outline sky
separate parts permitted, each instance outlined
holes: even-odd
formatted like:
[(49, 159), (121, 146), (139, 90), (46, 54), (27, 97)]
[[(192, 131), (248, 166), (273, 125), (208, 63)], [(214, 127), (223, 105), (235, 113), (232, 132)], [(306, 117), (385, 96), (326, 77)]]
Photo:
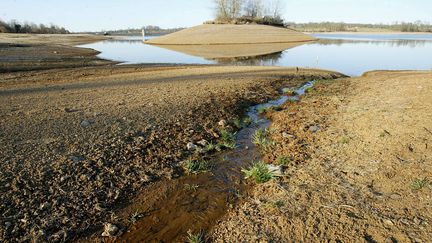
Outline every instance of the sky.
[[(4, 21), (17, 20), (21, 22), (30, 21), (35, 23), (52, 24), (62, 26), (71, 31), (77, 32), (84, 31), (97, 31), (130, 28), (137, 28), (149, 25), (155, 25), (163, 28), (182, 27), (190, 27), (214, 18), (213, 11), (214, 7), (213, 0), (86, 0), (0, 0), (0, 19)], [(432, 23), (432, 0), (282, 0), (284, 5), (283, 16), (286, 21), (293, 22), (302, 22), (341, 21), (349, 23), (392, 23), (398, 21), (412, 22), (418, 20)]]

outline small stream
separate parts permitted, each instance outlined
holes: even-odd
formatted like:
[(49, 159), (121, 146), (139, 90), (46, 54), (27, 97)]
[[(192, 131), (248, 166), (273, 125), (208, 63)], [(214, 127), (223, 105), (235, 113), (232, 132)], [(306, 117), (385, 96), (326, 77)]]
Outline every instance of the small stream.
[[(164, 196), (161, 190), (153, 190), (160, 199), (152, 207), (140, 209), (146, 212), (140, 220), (135, 223), (129, 231), (123, 234), (118, 241), (123, 242), (127, 241), (136, 242), (168, 242), (179, 241), (186, 236), (188, 231), (196, 232), (209, 230), (227, 211), (231, 207), (239, 201), (242, 197), (248, 193), (248, 186), (244, 181), (244, 176), (241, 170), (262, 159), (260, 151), (252, 141), (252, 137), (258, 129), (266, 129), (272, 123), (258, 112), (263, 108), (268, 108), (274, 106), (279, 106), (290, 100), (298, 100), (305, 91), (313, 86), (316, 81), (309, 81), (296, 90), (293, 96), (284, 95), (282, 91), (279, 99), (250, 107), (247, 114), (253, 121), (250, 125), (238, 131), (236, 138), (237, 145), (235, 149), (220, 152), (209, 159), (214, 166), (210, 172), (188, 175), (172, 181), (171, 189), (164, 192)], [(197, 185), (192, 189), (184, 189), (191, 185)]]

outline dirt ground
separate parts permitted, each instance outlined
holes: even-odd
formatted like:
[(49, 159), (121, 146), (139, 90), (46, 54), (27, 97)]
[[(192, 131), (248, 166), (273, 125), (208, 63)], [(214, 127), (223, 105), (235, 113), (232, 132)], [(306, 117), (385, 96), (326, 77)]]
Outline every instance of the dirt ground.
[(270, 67), (208, 67), (204, 66), (170, 67), (152, 67), (124, 65), (24, 72), (0, 73), (0, 118), (1, 172), (0, 236), (2, 241), (48, 240), (52, 241), (71, 240), (86, 232), (101, 228), (104, 222), (110, 219), (114, 212), (139, 190), (156, 181), (178, 177), (183, 173), (177, 164), (191, 154), (186, 148), (187, 142), (196, 142), (202, 139), (213, 140), (218, 122), (222, 119), (228, 120), (242, 115), (248, 106), (278, 95), (277, 88), (285, 83), (314, 78), (331, 78), (341, 76), (331, 72), (312, 70), (300, 70)]
[(19, 71), (41, 70), (57, 68), (83, 67), (90, 66), (95, 66), (113, 64), (114, 62), (99, 59), (95, 56), (100, 52), (90, 49), (74, 47), (74, 45), (84, 44), (107, 39), (107, 37), (90, 35), (47, 35), (25, 34), (8, 34), (2, 33), (0, 36), (0, 73)]
[(432, 151), (430, 147), (432, 139), (432, 73), (408, 71), (378, 71), (368, 73), (361, 77), (320, 83), (299, 102), (286, 104), (286, 110), (272, 114), (272, 137), (277, 143), (272, 153), (265, 154), (267, 162), (274, 163), (278, 157), (287, 156), (291, 161), (286, 170), (285, 177), (255, 186), (251, 196), (221, 219), (208, 236), (215, 242), (383, 242), (429, 242), (432, 238), (432, 200), (431, 196), (432, 164)]

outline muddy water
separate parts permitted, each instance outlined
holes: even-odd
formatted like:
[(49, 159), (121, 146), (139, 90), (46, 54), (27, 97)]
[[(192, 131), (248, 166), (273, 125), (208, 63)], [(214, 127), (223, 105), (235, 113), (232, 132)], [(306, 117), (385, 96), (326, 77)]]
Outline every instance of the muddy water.
[[(214, 223), (231, 207), (247, 194), (247, 186), (244, 182), (243, 174), (241, 169), (246, 167), (262, 158), (260, 152), (252, 142), (252, 137), (256, 130), (266, 128), (270, 125), (270, 121), (259, 114), (258, 109), (281, 105), (288, 100), (296, 100), (309, 88), (313, 86), (313, 81), (305, 84), (296, 91), (296, 96), (282, 96), (278, 99), (251, 107), (247, 114), (253, 121), (251, 125), (240, 130), (237, 134), (237, 148), (232, 150), (217, 154), (210, 159), (214, 166), (210, 172), (187, 176), (172, 181), (168, 184), (158, 185), (149, 189), (148, 193), (143, 193), (142, 198), (137, 200), (143, 203), (136, 203), (134, 208), (129, 209), (129, 213), (136, 212), (140, 215), (139, 220), (129, 226), (127, 231), (117, 241), (122, 242), (171, 242), (184, 241), (188, 231), (195, 233), (209, 230)], [(146, 201), (152, 198), (159, 198), (154, 201)], [(191, 188), (191, 185), (196, 185), (196, 188)]]

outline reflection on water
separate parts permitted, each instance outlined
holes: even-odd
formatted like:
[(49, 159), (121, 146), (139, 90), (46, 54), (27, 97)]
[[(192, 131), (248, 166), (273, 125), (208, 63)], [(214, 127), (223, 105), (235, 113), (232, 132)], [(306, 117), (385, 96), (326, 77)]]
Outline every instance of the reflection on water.
[(314, 42), (292, 44), (288, 43), (282, 44), (234, 45), (205, 46), (155, 46), (143, 44), (141, 37), (136, 37), (125, 39), (110, 40), (82, 46), (92, 48), (101, 52), (100, 57), (123, 62), (128, 64), (133, 63), (163, 63), (196, 64), (248, 65), (271, 66), (289, 66), (318, 68), (334, 70), (350, 75), (360, 75), (364, 72), (372, 70), (396, 70), (400, 69), (427, 70), (432, 69), (432, 60), (430, 56), (432, 52), (432, 35), (362, 35), (358, 34), (348, 35), (325, 34), (315, 36), (322, 39)]

